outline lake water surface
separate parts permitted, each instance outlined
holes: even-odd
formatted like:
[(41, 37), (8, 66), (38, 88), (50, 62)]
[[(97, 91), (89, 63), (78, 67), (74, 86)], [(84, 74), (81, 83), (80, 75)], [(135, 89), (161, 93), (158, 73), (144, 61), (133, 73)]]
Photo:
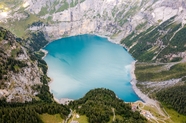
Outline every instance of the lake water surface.
[(134, 92), (130, 83), (131, 77), (130, 72), (131, 68), (131, 64), (134, 60), (128, 52), (121, 46), (110, 42), (105, 38), (100, 37), (93, 35), (89, 35), (85, 34), (87, 35), (82, 35), (64, 38), (54, 41), (46, 46), (44, 49), (48, 51), (47, 55), (44, 59), (47, 63), (49, 68), (48, 71), (48, 76), (52, 78), (53, 82), (49, 85), (52, 92), (57, 99), (63, 98), (78, 99), (84, 96), (90, 89), (99, 88), (104, 87), (102, 88), (107, 88), (114, 91), (118, 97), (122, 99), (127, 102), (133, 102), (139, 100), (139, 98)]

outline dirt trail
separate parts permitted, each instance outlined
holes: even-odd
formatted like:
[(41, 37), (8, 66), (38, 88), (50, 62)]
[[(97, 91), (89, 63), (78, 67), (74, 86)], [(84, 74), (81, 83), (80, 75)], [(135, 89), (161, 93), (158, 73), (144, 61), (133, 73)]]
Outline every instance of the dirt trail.
[(114, 108), (112, 108), (113, 116), (113, 121), (115, 121), (115, 112)]

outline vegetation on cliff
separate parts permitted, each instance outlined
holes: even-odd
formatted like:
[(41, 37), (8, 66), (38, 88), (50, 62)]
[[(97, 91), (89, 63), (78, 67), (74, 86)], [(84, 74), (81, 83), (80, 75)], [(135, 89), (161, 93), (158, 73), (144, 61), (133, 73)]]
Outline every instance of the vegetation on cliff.
[(186, 35), (185, 37), (186, 27), (182, 27), (181, 23), (175, 22), (175, 17), (173, 17), (169, 19), (161, 24), (157, 26), (152, 26), (145, 31), (138, 34), (138, 33), (133, 32), (120, 42), (123, 44), (125, 44), (125, 46), (129, 48), (129, 52), (140, 62), (170, 62), (172, 59), (172, 55), (178, 55), (178, 56), (174, 58), (180, 58), (177, 60), (181, 60), (181, 58), (178, 54), (185, 51), (186, 50), (185, 47), (186, 42), (185, 41)]

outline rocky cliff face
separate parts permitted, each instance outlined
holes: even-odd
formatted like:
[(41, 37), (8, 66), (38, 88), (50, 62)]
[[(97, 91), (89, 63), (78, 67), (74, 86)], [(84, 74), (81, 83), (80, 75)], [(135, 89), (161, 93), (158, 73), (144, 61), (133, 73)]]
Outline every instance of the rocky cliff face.
[(42, 86), (42, 84), (40, 81), (40, 70), (38, 67), (36, 62), (31, 61), (31, 60), (27, 53), (27, 50), (17, 42), (15, 36), (13, 35), (8, 31), (0, 27), (0, 78), (0, 98), (1, 98), (5, 97), (7, 102), (20, 102), (31, 101), (34, 96), (39, 93), (39, 90), (34, 90), (35, 86)]
[[(66, 5), (66, 9), (60, 11), (57, 6), (60, 6), (58, 3), (57, 5), (51, 4), (49, 6), (47, 0), (43, 6), (39, 6), (38, 2), (31, 2), (29, 8), (33, 8), (30, 12), (34, 14), (40, 14), (39, 12), (43, 11), (42, 7), (50, 7), (46, 10), (49, 12), (40, 18), (46, 19), (50, 18), (49, 22), (54, 22), (44, 27), (46, 28), (42, 29), (52, 38), (57, 38), (68, 35), (74, 35), (88, 33), (94, 33), (108, 36), (114, 39), (118, 44), (121, 39), (125, 37), (133, 31), (141, 32), (153, 25), (156, 25), (161, 23), (176, 15), (180, 15), (179, 18), (184, 20), (184, 16), (185, 5), (184, 1), (181, 0), (174, 4), (174, 1), (166, 0), (157, 1), (149, 0), (107, 0), (101, 1), (88, 0), (82, 1), (78, 0), (78, 2), (70, 1), (66, 1), (67, 3), (62, 4), (62, 0), (57, 2), (61, 3), (61, 6)], [(72, 6), (75, 2), (78, 5)]]
[(81, 34), (90, 33), (94, 33), (107, 36), (112, 38), (115, 42), (119, 43), (121, 40), (134, 31), (138, 33), (142, 32), (154, 25), (159, 25), (172, 17), (176, 16), (175, 21), (181, 23), (183, 26), (186, 22), (186, 1), (182, 0), (175, 1), (171, 0), (51, 0), (19, 0), (20, 3), (17, 6), (9, 5), (11, 9), (7, 12), (7, 16), (2, 19), (2, 21), (7, 22), (9, 21), (8, 18), (14, 19), (10, 22), (12, 23), (18, 20), (23, 20), (27, 19), (29, 14), (37, 15), (38, 18), (34, 21), (40, 20), (44, 20), (44, 24), (39, 26), (33, 26), (28, 29), (33, 31), (40, 30), (44, 31), (50, 40), (60, 38), (64, 36)]

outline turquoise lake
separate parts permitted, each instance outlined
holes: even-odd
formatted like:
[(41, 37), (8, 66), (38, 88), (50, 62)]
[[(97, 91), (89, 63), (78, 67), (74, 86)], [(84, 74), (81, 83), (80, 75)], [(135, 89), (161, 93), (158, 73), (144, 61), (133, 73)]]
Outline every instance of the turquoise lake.
[(48, 76), (54, 81), (49, 85), (51, 90), (51, 91), (57, 99), (66, 98), (74, 99), (78, 99), (82, 97), (90, 90), (96, 88), (107, 88), (114, 91), (119, 98), (127, 102), (133, 102), (141, 99), (134, 92), (130, 83), (131, 77), (130, 72), (131, 68), (131, 64), (134, 60), (132, 57), (122, 46), (109, 42), (107, 38), (103, 38), (98, 36), (85, 34), (87, 35), (81, 35), (70, 37), (64, 38), (54, 41), (47, 45), (44, 49), (48, 51), (47, 55), (44, 59), (47, 63), (49, 68), (48, 69)]

